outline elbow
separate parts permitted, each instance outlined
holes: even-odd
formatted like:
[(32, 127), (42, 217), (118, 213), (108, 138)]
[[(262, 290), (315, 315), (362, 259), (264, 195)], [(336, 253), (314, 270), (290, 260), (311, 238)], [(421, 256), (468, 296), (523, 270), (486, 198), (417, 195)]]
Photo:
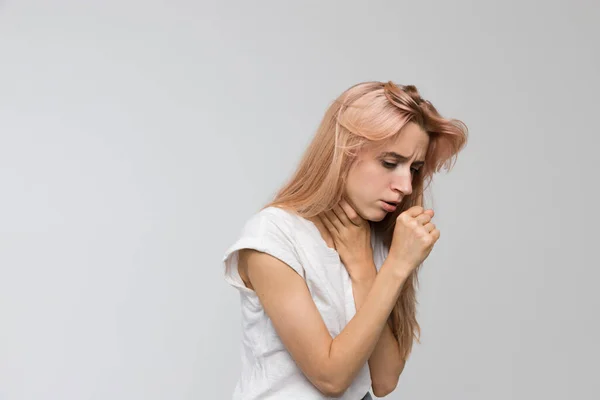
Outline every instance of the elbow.
[(394, 372), (389, 372), (384, 375), (372, 376), (372, 384), (373, 394), (377, 397), (384, 397), (388, 395), (393, 392), (396, 388), (398, 384), (400, 376), (404, 370), (405, 360), (396, 367)]
[(376, 397), (384, 397), (388, 395), (393, 392), (396, 388), (399, 381), (400, 372), (397, 374), (390, 374), (386, 376), (379, 376), (380, 379), (376, 379), (372, 381), (372, 385), (373, 393)]
[(341, 391), (333, 388), (331, 389), (319, 389), (319, 390), (322, 394), (328, 398), (335, 398), (342, 397), (345, 391), (346, 390)]
[(347, 382), (344, 380), (334, 376), (326, 376), (316, 382), (315, 381), (315, 385), (322, 394), (327, 397), (341, 397), (346, 391), (350, 385), (351, 381)]
[[(322, 394), (328, 397), (341, 397), (346, 391), (350, 385), (349, 383), (331, 381), (324, 381), (317, 385), (317, 387)], [(390, 394), (395, 390), (397, 386), (398, 380), (393, 381), (385, 382), (375, 384), (375, 382), (372, 386), (373, 394), (377, 397), (381, 398), (386, 396)]]
[(340, 383), (332, 381), (325, 381), (317, 385), (317, 389), (326, 397), (340, 397), (344, 394), (348, 387), (348, 385), (344, 385)]
[(394, 380), (391, 380), (387, 382), (375, 383), (372, 384), (373, 394), (377, 397), (384, 397), (388, 395), (393, 392), (396, 388), (397, 387), (398, 379)]

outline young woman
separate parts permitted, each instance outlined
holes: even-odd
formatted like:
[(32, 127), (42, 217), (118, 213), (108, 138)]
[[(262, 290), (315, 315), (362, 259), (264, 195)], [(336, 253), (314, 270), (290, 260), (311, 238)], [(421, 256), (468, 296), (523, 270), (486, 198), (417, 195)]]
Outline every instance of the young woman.
[(434, 174), (444, 167), (449, 170), (467, 139), (467, 127), (459, 120), (442, 118), (430, 102), (423, 100), (415, 87), (378, 82), (365, 82), (349, 88), (329, 107), (319, 128), (294, 174), (272, 201), (248, 219), (239, 237), (223, 257), (226, 281), (240, 291), (242, 312), (242, 371), (233, 399), (315, 399), (338, 398), (352, 400), (369, 399), (371, 387), (375, 396), (382, 397), (394, 390), (412, 348), (413, 340), (419, 340), (420, 329), (416, 317), (416, 298), (417, 272), (441, 234), (432, 221), (434, 211), (423, 207), (423, 194)]

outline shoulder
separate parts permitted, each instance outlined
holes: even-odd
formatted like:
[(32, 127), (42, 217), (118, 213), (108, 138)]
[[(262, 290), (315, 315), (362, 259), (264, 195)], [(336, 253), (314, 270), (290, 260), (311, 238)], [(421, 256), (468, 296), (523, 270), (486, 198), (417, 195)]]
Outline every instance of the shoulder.
[(255, 213), (248, 219), (244, 225), (243, 230), (243, 235), (255, 235), (259, 237), (268, 236), (272, 236), (284, 238), (289, 240), (293, 240), (293, 235), (300, 218), (291, 211), (276, 207), (267, 207)]
[[(290, 211), (274, 207), (267, 207), (252, 215), (245, 223), (235, 242), (227, 249), (222, 259), (229, 280), (241, 288), (240, 274), (243, 279), (247, 279), (246, 272), (247, 255), (261, 253), (267, 254), (282, 261), (302, 276), (304, 276), (303, 266), (297, 252), (296, 227), (299, 222), (298, 217)], [(264, 256), (259, 256), (259, 262), (263, 260)]]

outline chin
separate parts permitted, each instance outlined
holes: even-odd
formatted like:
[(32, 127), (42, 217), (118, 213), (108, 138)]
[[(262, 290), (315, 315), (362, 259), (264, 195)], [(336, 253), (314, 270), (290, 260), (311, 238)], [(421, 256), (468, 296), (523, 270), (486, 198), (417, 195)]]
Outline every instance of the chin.
[(383, 212), (382, 214), (378, 216), (374, 216), (373, 218), (369, 218), (369, 221), (374, 222), (379, 222), (383, 220), (387, 215), (388, 213), (384, 211)]
[(374, 210), (364, 210), (360, 213), (363, 218), (369, 221), (374, 222), (378, 222), (382, 221), (387, 215), (389, 213), (379, 207), (378, 213)]

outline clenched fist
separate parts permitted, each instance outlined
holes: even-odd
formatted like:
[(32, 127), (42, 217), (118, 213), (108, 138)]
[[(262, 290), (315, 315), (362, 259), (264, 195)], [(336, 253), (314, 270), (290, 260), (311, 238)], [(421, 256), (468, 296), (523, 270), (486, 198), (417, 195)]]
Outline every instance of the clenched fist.
[(425, 210), (420, 206), (414, 206), (400, 214), (397, 218), (392, 240), (388, 256), (397, 262), (398, 267), (403, 269), (402, 273), (407, 276), (428, 257), (434, 245), (440, 237), (440, 232), (432, 222), (430, 222), (434, 214), (433, 209)]

